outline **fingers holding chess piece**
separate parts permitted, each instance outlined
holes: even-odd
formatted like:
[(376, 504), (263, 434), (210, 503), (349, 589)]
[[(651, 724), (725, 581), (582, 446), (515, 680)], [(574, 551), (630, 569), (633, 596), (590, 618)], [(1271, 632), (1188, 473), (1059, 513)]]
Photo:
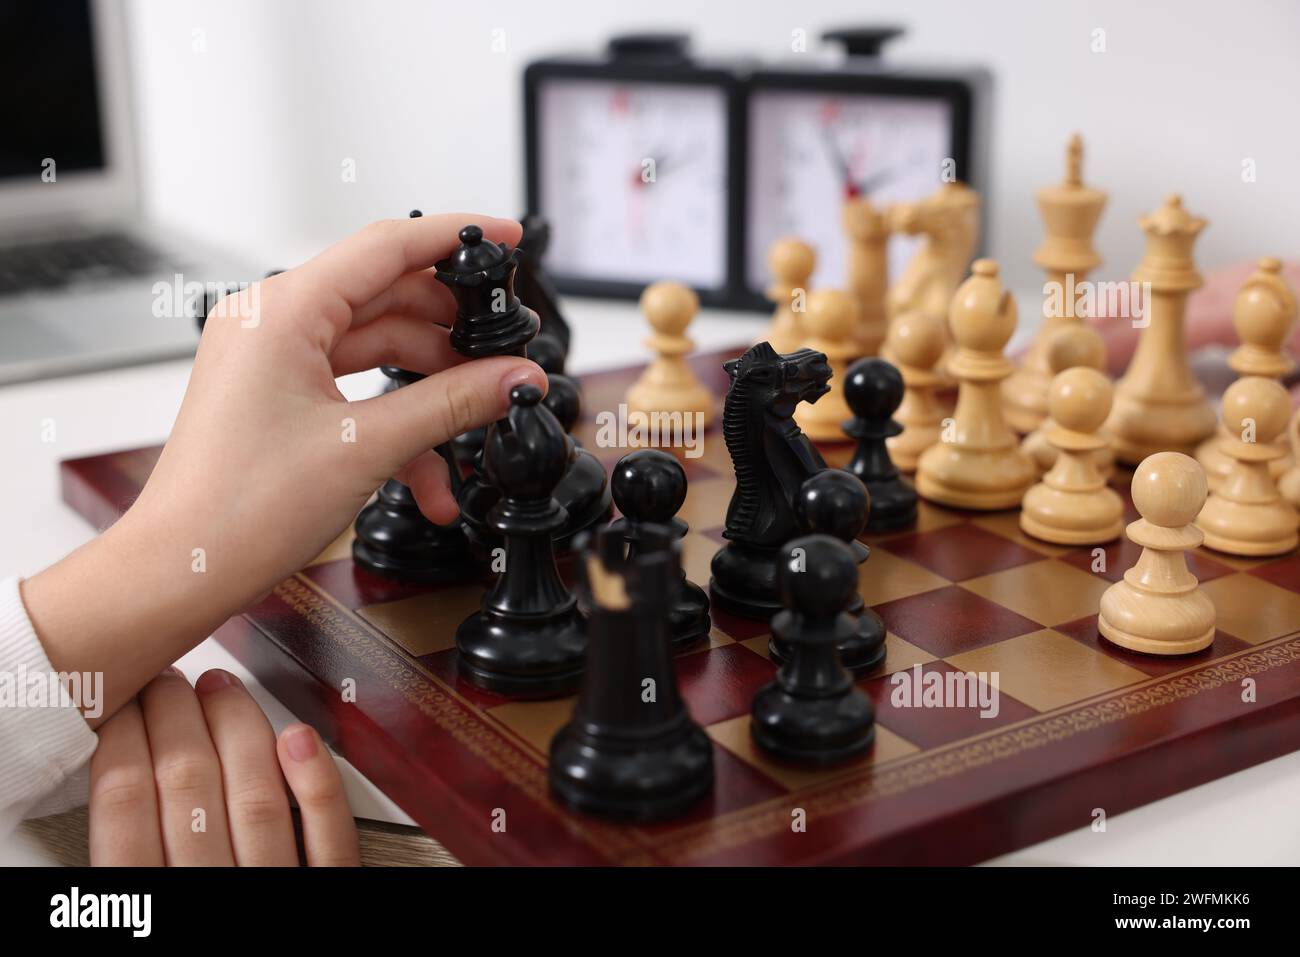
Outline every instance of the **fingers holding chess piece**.
[(875, 741), (874, 713), (870, 700), (854, 684), (852, 677), (840, 661), (838, 646), (850, 638), (857, 626), (847, 610), (857, 590), (856, 563), (849, 547), (825, 534), (792, 539), (785, 547), (779, 577), (783, 608), (772, 620), (773, 633), (790, 647), (790, 655), (773, 682), (758, 691), (752, 705), (751, 733), (756, 745), (765, 752), (786, 761), (819, 765), (838, 763), (864, 754)]
[(1215, 491), (1211, 493), (1195, 523), (1204, 534), (1207, 547), (1230, 554), (1248, 556), (1279, 555), (1297, 546), (1297, 513), (1282, 497), (1268, 466), (1283, 453), (1275, 441), (1286, 428), (1290, 412), (1289, 393), (1275, 380), (1253, 375), (1234, 382), (1223, 395), (1222, 419), (1226, 433), (1219, 448), (1232, 464)]
[(768, 261), (773, 280), (767, 291), (767, 297), (774, 305), (773, 317), (765, 332), (758, 341), (767, 341), (778, 354), (792, 353), (805, 346), (805, 334), (801, 320), (806, 304), (810, 281), (816, 262), (814, 250), (806, 243), (793, 237), (777, 241), (770, 247)]
[(1006, 509), (1018, 505), (1038, 474), (1031, 460), (1020, 451), (1018, 441), (1003, 419), (999, 384), (1014, 368), (1002, 353), (1016, 326), (1016, 302), (998, 279), (998, 265), (986, 258), (973, 264), (971, 275), (953, 297), (948, 320), (957, 346), (947, 370), (959, 381), (959, 396), (949, 435), (922, 453), (918, 463), (916, 487), (921, 497), (953, 507), (986, 510)]
[(1081, 365), (1056, 374), (1048, 391), (1048, 411), (1053, 426), (1046, 437), (1059, 454), (1045, 477), (1025, 494), (1019, 519), (1022, 530), (1034, 537), (1057, 544), (1074, 545), (1097, 544), (1114, 540), (1123, 530), (1123, 501), (1107, 484), (1095, 465), (1095, 453), (1106, 445), (1106, 439), (1096, 434), (1109, 413), (1113, 390), (1109, 381), (1102, 372)]
[(697, 423), (701, 430), (708, 425), (713, 413), (713, 397), (694, 374), (686, 358), (695, 345), (684, 333), (699, 309), (698, 296), (689, 288), (676, 282), (659, 282), (646, 287), (640, 299), (640, 307), (653, 331), (645, 343), (655, 356), (637, 381), (628, 391), (625, 399), (630, 414), (670, 416), (691, 417), (692, 427)]
[(1143, 549), (1137, 563), (1101, 596), (1098, 632), (1111, 642), (1132, 651), (1158, 655), (1179, 655), (1197, 652), (1213, 643), (1216, 616), (1215, 607), (1187, 567), (1185, 553), (1203, 543), (1203, 535), (1193, 522), (1207, 499), (1208, 487), (1203, 470), (1193, 458), (1178, 452), (1160, 452), (1145, 458), (1133, 475), (1132, 500), (1142, 518), (1127, 527), (1128, 538)]
[(848, 364), (858, 352), (854, 337), (856, 307), (853, 299), (845, 292), (838, 290), (820, 290), (809, 296), (807, 311), (803, 318), (808, 347), (825, 355), (832, 371), (828, 392), (815, 403), (803, 403), (796, 408), (794, 418), (806, 436), (816, 442), (835, 442), (848, 440), (842, 424), (853, 416), (844, 396), (844, 386)]
[[(868, 491), (861, 481), (847, 471), (827, 468), (811, 476), (802, 483), (794, 502), (795, 515), (806, 534), (826, 535), (846, 543), (859, 566), (868, 560), (871, 550), (856, 538), (867, 524), (871, 506)], [(885, 658), (886, 628), (879, 615), (866, 606), (859, 593), (851, 601), (846, 611), (857, 620), (854, 633), (838, 646), (842, 663), (854, 675), (866, 674)], [(769, 657), (779, 664), (788, 661), (791, 653), (788, 644), (774, 634), (768, 645)]]
[[(624, 536), (631, 556), (645, 549), (650, 538), (645, 530), (654, 526), (657, 535), (664, 529), (671, 533), (671, 541), (681, 540), (688, 532), (688, 525), (676, 516), (685, 501), (687, 490), (687, 477), (681, 464), (673, 455), (657, 449), (639, 449), (625, 455), (615, 464), (610, 481), (615, 503), (623, 516), (611, 523), (611, 528)], [(685, 647), (707, 636), (711, 628), (709, 597), (701, 587), (687, 580), (684, 571), (679, 570), (679, 586), (670, 603), (668, 624), (671, 643), (677, 647)]]
[(914, 488), (902, 477), (892, 461), (886, 444), (887, 439), (902, 433), (902, 426), (892, 418), (904, 395), (904, 381), (898, 369), (882, 358), (870, 357), (856, 361), (848, 370), (843, 392), (854, 417), (844, 428), (846, 433), (857, 440), (858, 444), (846, 470), (862, 481), (870, 495), (870, 517), (867, 524), (868, 531), (879, 532), (908, 526), (915, 522), (917, 514), (917, 496)]
[[(1076, 322), (1061, 327), (1051, 335), (1046, 344), (1046, 361), (1053, 377), (1071, 368), (1084, 367), (1105, 372), (1105, 344), (1100, 334), (1091, 326)], [(1037, 429), (1025, 436), (1020, 449), (1033, 460), (1041, 473), (1046, 473), (1056, 461), (1058, 452), (1047, 436), (1056, 425), (1048, 415)], [(1108, 440), (1103, 447), (1097, 449), (1093, 454), (1094, 463), (1103, 477), (1109, 477), (1114, 471), (1114, 456)], [(1104, 432), (1099, 429), (1098, 434), (1104, 436)]]
[(900, 433), (886, 438), (886, 447), (895, 466), (902, 472), (909, 473), (916, 471), (918, 457), (939, 440), (943, 421), (950, 412), (936, 394), (943, 381), (936, 368), (948, 345), (948, 337), (943, 318), (916, 311), (900, 314), (891, 324), (882, 354), (898, 368), (904, 383), (903, 398), (893, 417), (902, 427)]

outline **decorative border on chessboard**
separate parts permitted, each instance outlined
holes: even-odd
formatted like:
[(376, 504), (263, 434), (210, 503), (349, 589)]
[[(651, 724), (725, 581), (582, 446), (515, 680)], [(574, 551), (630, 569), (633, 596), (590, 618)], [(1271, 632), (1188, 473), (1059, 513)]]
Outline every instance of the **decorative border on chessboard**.
[[(545, 762), (442, 680), (415, 661), (388, 638), (305, 576), (296, 573), (272, 592), (287, 607), (324, 632), (445, 731), (553, 817), (569, 833), (617, 862), (629, 864), (680, 863), (776, 836), (789, 830), (789, 798), (775, 798), (703, 821), (649, 836), (637, 827), (615, 826), (566, 812), (550, 798)], [(799, 803), (810, 815), (832, 815), (975, 769), (1110, 723), (1123, 720), (1300, 660), (1300, 636), (1291, 634), (1220, 659), (1099, 696), (989, 732), (814, 785), (799, 793)]]

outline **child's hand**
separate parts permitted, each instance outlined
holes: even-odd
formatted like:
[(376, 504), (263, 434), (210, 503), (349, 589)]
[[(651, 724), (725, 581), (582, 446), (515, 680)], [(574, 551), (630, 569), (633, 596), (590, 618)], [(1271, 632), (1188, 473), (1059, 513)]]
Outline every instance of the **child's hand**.
[[(101, 672), (105, 680), (105, 716), (132, 698), (151, 677), (316, 555), (345, 528), (380, 483), (396, 474), (412, 488), (427, 516), (445, 523), (456, 515), (445, 465), (431, 447), (505, 414), (511, 387), (527, 382), (546, 388), (543, 371), (525, 359), (500, 357), (464, 362), (450, 349), (446, 327), (455, 319), (454, 300), (428, 268), (456, 248), (459, 228), (476, 221), (489, 239), (513, 244), (519, 239), (519, 224), (467, 213), (376, 223), (303, 265), (220, 302), (207, 321), (184, 402), (167, 445), (140, 498), (119, 522), (87, 546), (23, 584), (24, 601), (52, 664), (60, 671)], [(337, 376), (389, 363), (430, 375), (425, 380), (385, 395), (349, 404), (334, 385)]]
[(193, 689), (177, 670), (160, 675), (99, 730), (100, 743), (90, 765), (90, 862), (97, 866), (294, 866), (299, 862), (285, 784), (286, 780), (299, 806), (307, 861), (310, 866), (352, 866), (360, 864), (357, 834), (337, 768), (313, 729), (303, 725), (290, 726), (277, 741), (270, 724), (238, 679), (222, 670), (203, 673)]

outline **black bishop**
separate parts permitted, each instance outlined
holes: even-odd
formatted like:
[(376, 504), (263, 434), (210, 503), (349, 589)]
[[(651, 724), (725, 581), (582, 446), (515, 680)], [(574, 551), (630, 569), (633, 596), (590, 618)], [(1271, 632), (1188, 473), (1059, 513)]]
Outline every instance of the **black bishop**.
[(569, 450), (568, 439), (556, 418), (542, 403), (541, 389), (526, 385), (513, 388), (507, 416), (488, 427), (481, 459), (486, 479), (501, 495), (487, 514), (487, 524), (504, 540), (505, 568), (483, 599), (481, 610), (463, 621), (455, 634), (460, 674), (470, 683), (506, 696), (536, 698), (570, 694), (578, 687), (586, 644), (577, 603), (559, 578), (552, 537), (565, 521), (565, 511), (554, 498), (554, 491), (564, 473)]

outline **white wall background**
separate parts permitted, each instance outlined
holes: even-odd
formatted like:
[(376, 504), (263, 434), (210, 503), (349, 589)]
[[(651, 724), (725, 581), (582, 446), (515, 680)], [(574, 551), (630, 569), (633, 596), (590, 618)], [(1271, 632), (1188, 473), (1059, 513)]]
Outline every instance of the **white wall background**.
[[(522, 66), (532, 58), (560, 51), (599, 48), (609, 33), (649, 27), (686, 29), (700, 52), (788, 56), (791, 30), (876, 22), (903, 22), (910, 31), (890, 49), (895, 60), (984, 62), (996, 72), (989, 245), (1014, 287), (1036, 285), (1030, 254), (1041, 236), (1032, 191), (1060, 179), (1063, 144), (1075, 128), (1088, 138), (1087, 178), (1112, 194), (1097, 240), (1110, 274), (1127, 274), (1142, 251), (1135, 218), (1175, 190), (1212, 223), (1198, 246), (1203, 267), (1266, 255), (1300, 256), (1300, 128), (1294, 104), (1300, 91), (1300, 3), (1283, 0), (1124, 2), (828, 0), (655, 0), (653, 4), (581, 3), (570, 0), (436, 0), (133, 0), (131, 6), (146, 193), (151, 212), (252, 252), (262, 263), (284, 265), (375, 217), (404, 215), (411, 207), (518, 215), (523, 203), (520, 87)], [(1258, 181), (1242, 183), (1242, 158), (1256, 160)], [(341, 182), (343, 159), (356, 159), (357, 183)], [(1106, 30), (1106, 53), (1089, 51), (1095, 28)], [(491, 52), (495, 29), (505, 30), (505, 52)]]

